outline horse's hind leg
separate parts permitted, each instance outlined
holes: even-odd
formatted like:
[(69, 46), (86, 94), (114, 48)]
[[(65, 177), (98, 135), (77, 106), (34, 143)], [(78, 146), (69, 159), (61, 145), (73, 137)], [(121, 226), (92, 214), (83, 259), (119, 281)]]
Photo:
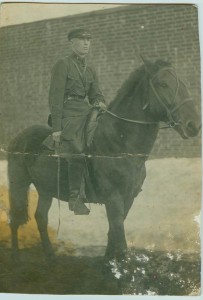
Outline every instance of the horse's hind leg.
[(28, 219), (28, 205), (27, 194), (29, 185), (29, 181), (24, 180), (24, 185), (20, 183), (23, 178), (22, 179), (22, 174), (18, 171), (16, 178), (9, 178), (10, 182), (9, 186), (9, 190), (10, 212), (10, 223), (11, 235), (12, 257), (13, 261), (16, 262), (19, 260), (18, 234), (18, 230), (19, 226), (27, 223)]
[(18, 231), (19, 225), (12, 223), (10, 225), (11, 232), (11, 236), (12, 252), (12, 259), (14, 262), (18, 262), (19, 260), (19, 254), (18, 237)]
[(48, 234), (48, 228), (47, 230), (48, 223), (48, 212), (51, 206), (52, 200), (53, 199), (49, 196), (45, 194), (40, 194), (39, 192), (39, 197), (37, 209), (35, 215), (35, 217), (40, 234), (41, 240), (45, 255), (47, 259), (53, 259), (54, 257), (54, 253)]

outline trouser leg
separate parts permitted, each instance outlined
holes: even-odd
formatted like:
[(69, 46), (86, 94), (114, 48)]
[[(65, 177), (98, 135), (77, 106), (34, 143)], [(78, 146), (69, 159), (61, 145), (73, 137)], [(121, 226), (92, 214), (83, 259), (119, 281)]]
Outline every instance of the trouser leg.
[(84, 172), (84, 159), (80, 158), (75, 158), (77, 159), (71, 158), (72, 159), (68, 160), (68, 164), (69, 182), (69, 187), (70, 193), (69, 191), (70, 198), (77, 198), (79, 195), (80, 197), (80, 189)]
[(83, 183), (84, 170), (85, 166), (85, 159), (82, 157), (78, 156), (77, 158), (73, 158), (73, 157), (68, 160), (68, 164), (69, 184), (69, 209), (73, 211), (74, 211), (74, 213), (79, 215), (82, 214), (89, 214), (89, 210), (85, 205), (83, 201), (83, 195), (81, 195), (81, 187)]

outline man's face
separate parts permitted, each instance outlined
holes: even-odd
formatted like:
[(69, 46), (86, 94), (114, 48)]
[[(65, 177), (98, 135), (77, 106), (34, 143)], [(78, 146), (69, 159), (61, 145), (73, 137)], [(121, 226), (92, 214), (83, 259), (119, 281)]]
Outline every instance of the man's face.
[(88, 38), (73, 38), (71, 41), (72, 46), (73, 50), (75, 50), (79, 55), (84, 56), (88, 54), (90, 46), (91, 40)]

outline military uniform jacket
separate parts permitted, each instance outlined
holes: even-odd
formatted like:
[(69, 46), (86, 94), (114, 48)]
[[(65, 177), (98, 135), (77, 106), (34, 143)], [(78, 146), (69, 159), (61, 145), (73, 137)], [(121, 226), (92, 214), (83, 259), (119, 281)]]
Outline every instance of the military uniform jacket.
[[(104, 102), (104, 97), (99, 87), (97, 75), (93, 66), (84, 62), (84, 61), (73, 52), (71, 55), (59, 60), (53, 68), (52, 72), (49, 96), (49, 106), (51, 111), (53, 132), (62, 131), (62, 135), (63, 139), (68, 140), (80, 139), (84, 128), (87, 117), (91, 109), (91, 105), (94, 105), (101, 101)], [(88, 98), (88, 101), (84, 100)]]

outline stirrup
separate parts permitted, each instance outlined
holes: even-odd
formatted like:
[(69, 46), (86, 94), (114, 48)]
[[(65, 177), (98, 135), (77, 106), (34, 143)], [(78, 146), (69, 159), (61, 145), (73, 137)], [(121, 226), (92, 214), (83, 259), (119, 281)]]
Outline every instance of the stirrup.
[(90, 211), (86, 206), (80, 197), (78, 197), (75, 203), (74, 208), (74, 214), (77, 215), (89, 215)]

